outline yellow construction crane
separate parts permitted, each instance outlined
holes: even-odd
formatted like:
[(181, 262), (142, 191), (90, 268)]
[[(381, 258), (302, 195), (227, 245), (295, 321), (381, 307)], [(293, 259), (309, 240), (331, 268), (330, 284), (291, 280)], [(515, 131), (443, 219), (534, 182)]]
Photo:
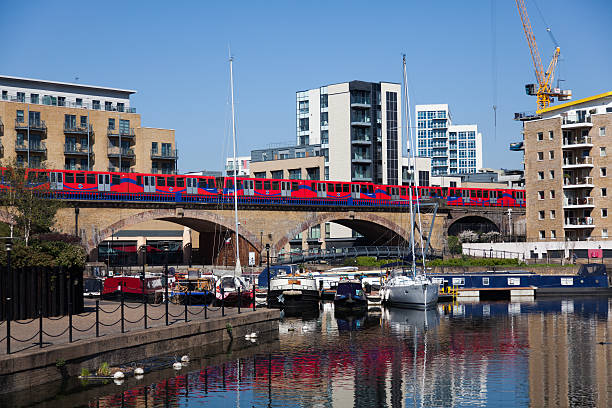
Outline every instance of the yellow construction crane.
[(556, 47), (551, 61), (546, 71), (544, 71), (542, 63), (534, 35), (531, 26), (525, 5), (524, 0), (515, 0), (519, 13), (534, 65), (537, 84), (529, 84), (525, 85), (525, 90), (528, 95), (537, 95), (538, 110), (546, 108), (553, 102), (555, 97), (562, 101), (571, 99), (572, 94), (571, 90), (562, 90), (558, 88), (553, 88), (552, 86), (560, 53), (560, 49), (548, 27), (547, 30), (551, 35)]

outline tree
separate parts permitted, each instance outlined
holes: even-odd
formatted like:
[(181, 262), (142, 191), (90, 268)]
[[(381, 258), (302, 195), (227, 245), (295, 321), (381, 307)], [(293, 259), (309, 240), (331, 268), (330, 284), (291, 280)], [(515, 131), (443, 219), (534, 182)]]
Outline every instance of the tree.
[[(3, 176), (5, 185), (11, 186), (3, 191), (1, 197), (2, 206), (8, 219), (12, 219), (18, 235), (23, 237), (25, 247), (29, 245), (31, 234), (49, 232), (54, 223), (56, 214), (61, 205), (59, 201), (47, 199), (50, 193), (47, 172), (28, 169), (15, 163), (11, 164), (5, 167)], [(10, 233), (13, 237), (13, 229)]]
[(448, 236), (448, 238), (447, 242), (450, 253), (454, 255), (457, 254), (461, 254), (462, 252), (462, 244), (458, 237), (454, 236)]

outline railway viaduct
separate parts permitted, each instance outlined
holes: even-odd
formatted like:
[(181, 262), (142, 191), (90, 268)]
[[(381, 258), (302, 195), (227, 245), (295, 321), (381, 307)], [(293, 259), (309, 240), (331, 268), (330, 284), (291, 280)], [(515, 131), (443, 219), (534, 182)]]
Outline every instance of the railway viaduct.
[[(313, 226), (328, 222), (338, 223), (359, 232), (372, 245), (390, 246), (404, 244), (409, 240), (409, 216), (405, 208), (376, 207), (326, 207), (240, 204), (239, 209), (240, 222), (238, 232), (241, 251), (241, 262), (246, 265), (249, 250), (260, 254), (268, 243), (273, 257), (283, 249), (288, 250), (290, 240)], [(233, 209), (231, 205), (212, 205), (181, 203), (168, 203), (71, 201), (58, 211), (55, 229), (61, 232), (73, 234), (77, 231), (92, 261), (97, 259), (97, 248), (100, 243), (111, 237), (114, 232), (151, 220), (164, 220), (187, 227), (200, 233), (200, 253), (203, 259), (212, 260), (223, 244), (221, 238), (235, 232)], [(505, 235), (520, 232), (519, 224), (524, 223), (524, 208), (512, 208), (510, 218), (506, 207), (465, 207), (447, 206), (444, 201), (425, 203), (421, 209), (421, 227), (424, 240), (429, 236), (432, 249), (441, 250), (445, 245), (447, 236), (468, 229), (483, 231), (497, 231)], [(309, 248), (305, 237), (302, 242), (303, 249)], [(326, 241), (322, 238), (321, 246), (324, 250)]]

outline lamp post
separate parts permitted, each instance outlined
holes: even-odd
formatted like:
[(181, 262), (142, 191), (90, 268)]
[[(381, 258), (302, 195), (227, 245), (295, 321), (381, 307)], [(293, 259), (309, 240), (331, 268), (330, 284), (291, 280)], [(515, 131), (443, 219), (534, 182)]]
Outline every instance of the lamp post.
[(535, 246), (534, 249), (534, 254), (536, 259), (535, 263), (537, 264), (538, 255), (537, 250), (537, 246)]
[(270, 307), (269, 303), (270, 289), (270, 245), (268, 242), (265, 247), (266, 248), (267, 256), (267, 304), (268, 308)]
[(164, 268), (164, 273), (165, 307), (165, 322), (167, 327), (169, 323), (168, 310), (169, 293), (168, 292), (169, 279), (168, 276), (168, 256), (169, 246), (167, 242), (163, 246), (164, 255), (165, 253)]
[(11, 331), (10, 322), (12, 318), (12, 297), (13, 280), (11, 274), (11, 260), (12, 244), (9, 240), (5, 246), (7, 253), (7, 268), (9, 288), (6, 299), (7, 303), (6, 320), (7, 324), (6, 333), (6, 346), (7, 354), (10, 354), (10, 345)]
[(141, 280), (142, 290), (143, 314), (144, 324), (145, 330), (147, 327), (147, 301), (145, 288), (146, 282), (145, 283), (146, 273), (145, 269), (146, 259), (146, 248), (147, 250), (146, 244), (139, 247), (139, 252), (141, 253), (142, 263)]
[(598, 246), (598, 247), (601, 257), (601, 261), (602, 265), (604, 263), (603, 258), (603, 251), (601, 245)]
[(78, 220), (80, 210), (79, 207), (75, 207), (74, 209), (75, 215), (75, 236), (79, 237), (79, 233)]

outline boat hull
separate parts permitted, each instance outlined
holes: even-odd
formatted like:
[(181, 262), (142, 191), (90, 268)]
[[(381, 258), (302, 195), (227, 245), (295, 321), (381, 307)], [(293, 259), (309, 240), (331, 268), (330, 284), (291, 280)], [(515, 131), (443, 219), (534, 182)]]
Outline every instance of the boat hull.
[(348, 313), (353, 312), (359, 312), (367, 310), (368, 302), (364, 295), (361, 297), (352, 297), (336, 298), (334, 301), (334, 307), (336, 311)]
[(439, 287), (437, 284), (421, 283), (414, 283), (416, 284), (389, 287), (385, 289), (385, 300), (390, 306), (417, 309), (429, 309), (435, 307), (438, 301), (438, 295)]
[(316, 290), (286, 290), (280, 289), (278, 290), (271, 290), (269, 296), (268, 301), (269, 307), (273, 308), (282, 309), (288, 312), (294, 313), (309, 310), (318, 309), (319, 303), (319, 292)]

